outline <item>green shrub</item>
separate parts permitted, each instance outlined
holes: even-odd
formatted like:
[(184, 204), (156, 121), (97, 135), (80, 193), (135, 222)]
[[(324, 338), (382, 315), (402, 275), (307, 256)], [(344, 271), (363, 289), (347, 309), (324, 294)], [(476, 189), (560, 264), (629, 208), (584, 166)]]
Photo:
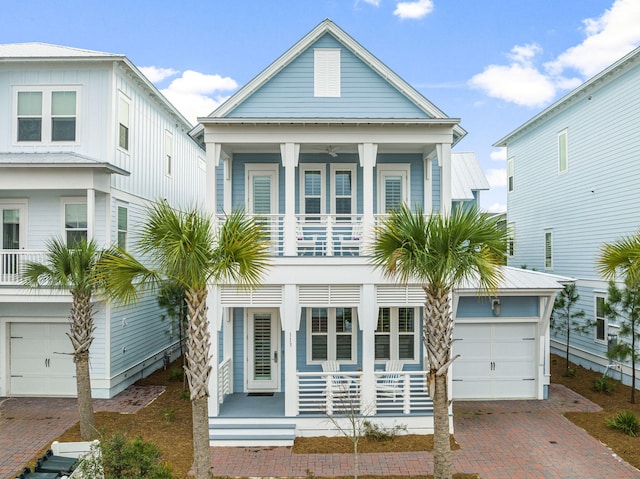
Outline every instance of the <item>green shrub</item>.
[(174, 382), (182, 381), (184, 376), (184, 373), (182, 369), (177, 367), (173, 367), (169, 369), (169, 375), (168, 377), (169, 381), (176, 381)]
[(569, 368), (565, 370), (562, 375), (565, 377), (577, 377), (577, 368)]
[(617, 382), (609, 377), (607, 376), (602, 376), (594, 381), (593, 388), (595, 391), (607, 394), (610, 394), (616, 388)]
[(614, 417), (607, 420), (607, 423), (609, 427), (619, 430), (630, 436), (635, 437), (640, 430), (640, 423), (635, 413), (626, 410), (620, 412)]

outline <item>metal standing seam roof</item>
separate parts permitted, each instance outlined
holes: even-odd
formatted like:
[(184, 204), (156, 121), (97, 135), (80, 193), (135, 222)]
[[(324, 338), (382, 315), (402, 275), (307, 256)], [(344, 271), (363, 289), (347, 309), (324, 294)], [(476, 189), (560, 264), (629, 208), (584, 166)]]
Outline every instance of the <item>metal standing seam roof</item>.
[(0, 153), (0, 168), (7, 167), (75, 167), (104, 168), (114, 173), (129, 176), (129, 172), (110, 163), (101, 161), (75, 153)]
[[(536, 290), (561, 290), (565, 284), (576, 281), (574, 279), (567, 277), (525, 269), (506, 266), (501, 267), (503, 276), (497, 288), (501, 291), (512, 291), (525, 290), (529, 291)], [(455, 288), (456, 292), (461, 292), (478, 291), (478, 286), (475, 280), (469, 280), (462, 283), (459, 287)]]
[(50, 44), (44, 43), (33, 42), (29, 43), (0, 44), (0, 58), (72, 58), (77, 57), (88, 58), (103, 57), (107, 58), (116, 57), (120, 57), (124, 58), (124, 55), (108, 53), (103, 52)]
[(451, 189), (452, 200), (457, 201), (474, 200), (473, 191), (484, 190), (488, 190), (490, 186), (482, 169), (476, 158), (475, 153), (469, 152), (463, 152), (459, 153), (451, 153), (452, 164)]

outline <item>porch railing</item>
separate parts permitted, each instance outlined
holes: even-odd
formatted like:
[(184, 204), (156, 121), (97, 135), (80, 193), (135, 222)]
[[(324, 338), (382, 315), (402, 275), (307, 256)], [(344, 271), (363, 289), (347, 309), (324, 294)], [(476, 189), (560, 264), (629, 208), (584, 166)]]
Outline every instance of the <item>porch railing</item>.
[(20, 276), (28, 262), (44, 262), (46, 258), (46, 252), (43, 250), (24, 250), (2, 249), (0, 252), (0, 285), (15, 285), (20, 284)]
[(231, 358), (227, 358), (220, 363), (218, 367), (218, 400), (221, 405), (224, 401), (225, 395), (230, 394), (231, 392), (232, 371), (231, 364)]
[(381, 413), (387, 412), (407, 414), (414, 413), (424, 413), (432, 411), (432, 401), (429, 395), (426, 380), (427, 371), (375, 371), (376, 397), (376, 412)]
[(339, 415), (358, 414), (360, 410), (361, 397), (360, 392), (361, 372), (297, 372), (298, 386), (298, 414), (312, 413), (316, 414)]
[(298, 256), (361, 256), (364, 234), (362, 220), (362, 215), (312, 215), (296, 215), (296, 240)]

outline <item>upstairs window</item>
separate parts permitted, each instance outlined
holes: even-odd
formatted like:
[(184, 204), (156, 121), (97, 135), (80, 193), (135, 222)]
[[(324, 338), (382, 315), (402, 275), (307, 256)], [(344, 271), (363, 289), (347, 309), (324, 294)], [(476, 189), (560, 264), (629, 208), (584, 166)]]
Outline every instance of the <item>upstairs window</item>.
[(64, 205), (64, 226), (66, 242), (67, 246), (71, 246), (83, 239), (87, 239), (88, 234), (87, 231), (87, 203), (78, 203), (66, 202)]
[(378, 168), (378, 212), (381, 214), (387, 214), (394, 210), (396, 210), (403, 204), (409, 204), (409, 180), (410, 166), (407, 164), (379, 164)]
[(173, 137), (172, 133), (167, 130), (165, 132), (165, 172), (167, 176), (172, 176), (172, 164), (174, 152), (173, 143)]
[(17, 131), (16, 138), (18, 142), (76, 142), (77, 94), (76, 90), (64, 90), (53, 87), (47, 87), (36, 90), (22, 91), (17, 91)]
[(119, 128), (119, 138), (118, 143), (119, 147), (125, 150), (129, 151), (129, 137), (130, 115), (130, 103), (128, 97), (127, 99), (122, 93), (119, 98), (118, 114)]
[(508, 189), (508, 193), (514, 191), (514, 159), (510, 158), (507, 162)]
[(337, 216), (337, 220), (350, 221), (350, 215), (355, 214), (355, 189), (356, 169), (355, 165), (339, 165), (331, 164), (331, 183), (332, 213), (338, 215), (346, 215), (344, 216)]
[(118, 246), (122, 249), (127, 249), (128, 225), (128, 209), (123, 206), (118, 206), (117, 211), (117, 242)]
[(595, 316), (594, 320), (595, 330), (595, 340), (604, 342), (607, 338), (607, 324), (605, 302), (605, 296), (595, 296)]
[(509, 223), (507, 230), (507, 254), (509, 257), (513, 257), (515, 253), (515, 223)]
[[(301, 204), (300, 206), (302, 214), (320, 215), (325, 213), (325, 164), (304, 164), (300, 166), (301, 174)], [(313, 221), (321, 219), (319, 217), (307, 217), (307, 221)]]
[(341, 97), (341, 92), (340, 52), (340, 49), (322, 48), (314, 50), (314, 97)]
[(565, 173), (568, 169), (568, 133), (566, 129), (558, 133), (558, 169), (559, 173)]
[(553, 254), (552, 235), (552, 231), (545, 231), (544, 238), (545, 236), (545, 269), (549, 269), (553, 268)]

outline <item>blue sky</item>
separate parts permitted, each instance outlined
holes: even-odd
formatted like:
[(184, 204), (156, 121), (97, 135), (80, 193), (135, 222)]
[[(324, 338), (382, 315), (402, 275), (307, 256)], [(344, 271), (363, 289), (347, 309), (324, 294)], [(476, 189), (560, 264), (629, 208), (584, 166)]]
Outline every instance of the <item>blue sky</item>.
[(223, 100), (247, 82), (323, 20), (328, 17), (451, 117), (461, 118), (461, 124), (469, 133), (454, 150), (475, 152), (493, 187), (481, 197), (483, 209), (503, 212), (506, 206), (506, 160), (504, 152), (491, 146), (497, 140), (640, 44), (640, 0), (213, 0), (209, 1), (121, 0), (98, 1), (88, 0), (0, 0), (0, 43), (42, 42), (127, 55), (193, 123), (197, 116), (206, 116)]

